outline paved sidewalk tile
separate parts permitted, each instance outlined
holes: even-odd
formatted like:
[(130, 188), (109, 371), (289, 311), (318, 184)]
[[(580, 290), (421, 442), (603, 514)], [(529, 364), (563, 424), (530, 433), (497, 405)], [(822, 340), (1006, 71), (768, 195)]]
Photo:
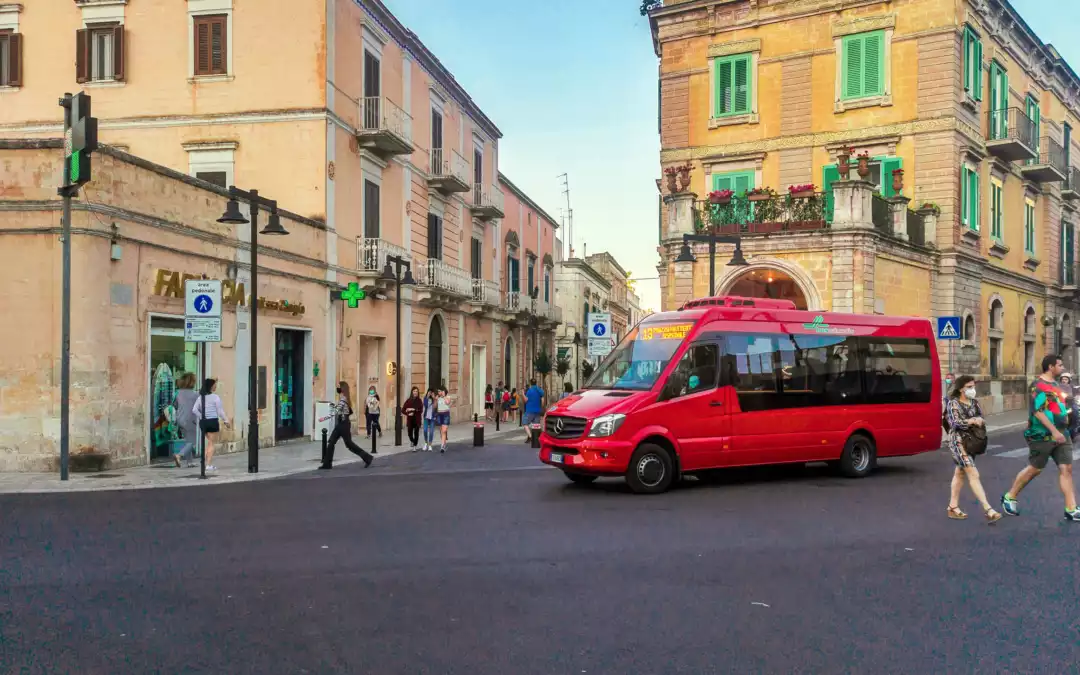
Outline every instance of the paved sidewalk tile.
[[(293, 442), (259, 450), (259, 473), (248, 473), (247, 451), (214, 456), (217, 471), (208, 472), (205, 480), (199, 478), (199, 468), (177, 467), (170, 463), (113, 470), (97, 473), (71, 473), (68, 482), (61, 481), (58, 473), (0, 473), (0, 493), (73, 492), (203, 486), (271, 479), (316, 470), (321, 460), (321, 442)], [(383, 458), (410, 451), (407, 435), (403, 432), (404, 445), (393, 447), (393, 429), (384, 432), (377, 445), (376, 463)], [(497, 439), (508, 439), (518, 434), (524, 439), (524, 431), (516, 423), (504, 426), (496, 433), (492, 422), (485, 426), (485, 443)], [(457, 444), (472, 443), (474, 425), (470, 422), (452, 425), (448, 431), (448, 442)], [(335, 451), (334, 465), (338, 466), (360, 462), (360, 458), (339, 443)], [(357, 445), (370, 452), (370, 441), (362, 432), (353, 439)]]

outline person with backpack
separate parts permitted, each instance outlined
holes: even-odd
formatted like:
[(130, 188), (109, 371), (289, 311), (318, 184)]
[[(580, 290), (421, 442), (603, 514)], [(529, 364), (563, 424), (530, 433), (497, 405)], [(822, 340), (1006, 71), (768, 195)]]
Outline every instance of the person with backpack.
[(374, 433), (381, 437), (382, 433), (380, 422), (381, 409), (380, 404), (380, 398), (376, 391), (375, 387), (370, 387), (365, 405), (366, 411), (366, 419), (367, 437), (370, 438)]
[(332, 404), (331, 408), (335, 416), (335, 425), (328, 439), (326, 455), (322, 464), (318, 468), (322, 470), (328, 470), (332, 469), (334, 451), (338, 440), (342, 439), (349, 450), (363, 459), (366, 468), (370, 466), (374, 458), (353, 442), (351, 432), (351, 416), (353, 411), (351, 403), (351, 391), (347, 382), (341, 381), (338, 386), (337, 391), (339, 398), (336, 404)]
[(993, 524), (1003, 517), (989, 503), (973, 458), (974, 456), (985, 452), (987, 437), (981, 407), (976, 398), (975, 378), (965, 375), (954, 380), (944, 415), (943, 425), (948, 427), (949, 437), (947, 441), (955, 466), (951, 484), (950, 500), (947, 512), (948, 518), (961, 520), (968, 516), (959, 507), (959, 497), (966, 478), (972, 492), (981, 505), (988, 523)]
[(1075, 442), (1080, 433), (1080, 404), (1077, 400), (1075, 387), (1073, 385), (1073, 375), (1070, 373), (1063, 373), (1059, 379), (1060, 386), (1066, 397), (1066, 405), (1069, 411), (1068, 418), (1068, 434), (1071, 441)]
[(1002, 508), (1007, 515), (1019, 517), (1020, 511), (1017, 497), (1026, 485), (1043, 471), (1052, 457), (1059, 470), (1059, 486), (1065, 501), (1065, 520), (1069, 522), (1080, 522), (1080, 510), (1077, 506), (1072, 470), (1072, 446), (1067, 437), (1069, 413), (1065, 396), (1056, 380), (1064, 370), (1061, 358), (1052, 354), (1044, 357), (1041, 364), (1043, 372), (1029, 387), (1029, 414), (1028, 427), (1024, 434), (1029, 447), (1029, 464), (1017, 475), (1011, 488), (1002, 497)]

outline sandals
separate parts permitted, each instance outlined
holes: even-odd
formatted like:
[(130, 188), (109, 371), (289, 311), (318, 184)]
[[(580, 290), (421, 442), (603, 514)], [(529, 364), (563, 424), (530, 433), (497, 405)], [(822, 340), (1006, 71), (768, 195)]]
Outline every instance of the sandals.
[(968, 518), (968, 515), (957, 507), (948, 507), (947, 514), (950, 519), (963, 520)]
[(992, 508), (986, 510), (984, 514), (987, 520), (988, 524), (992, 524), (1002, 519), (1003, 515)]

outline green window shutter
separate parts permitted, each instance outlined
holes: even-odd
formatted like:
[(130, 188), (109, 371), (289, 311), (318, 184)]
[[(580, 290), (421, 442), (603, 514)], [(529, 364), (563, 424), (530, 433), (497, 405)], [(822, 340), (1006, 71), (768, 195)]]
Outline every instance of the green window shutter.
[(991, 236), (995, 239), (1000, 241), (1003, 237), (1002, 228), (1002, 188), (992, 182), (991, 187)]
[(732, 65), (733, 69), (734, 101), (732, 107), (732, 113), (745, 114), (750, 112), (751, 79), (750, 74), (750, 55), (743, 55), (733, 60)]
[(961, 209), (960, 209), (962, 224), (970, 226), (969, 218), (970, 210), (969, 204), (970, 200), (969, 191), (969, 171), (965, 165), (961, 170)]
[(843, 58), (842, 71), (843, 75), (842, 90), (844, 98), (858, 98), (862, 96), (863, 50), (863, 40), (861, 36), (846, 36), (842, 42)]
[(831, 223), (833, 219), (834, 209), (834, 197), (832, 189), (832, 184), (840, 179), (837, 165), (827, 165), (823, 167), (822, 189), (825, 196), (825, 213), (826, 221)]
[(973, 93), (973, 98), (978, 101), (981, 101), (983, 97), (982, 72), (982, 46), (981, 41), (977, 37), (974, 42), (974, 56), (972, 64), (972, 73), (973, 81), (972, 85)]
[(970, 172), (970, 179), (971, 185), (969, 189), (970, 223), (973, 230), (980, 231), (980, 215), (979, 211), (980, 197), (980, 187), (978, 170)]
[(750, 172), (744, 173), (736, 174), (734, 178), (734, 193), (739, 196), (744, 196), (747, 191), (755, 187), (754, 184), (754, 173)]
[(884, 67), (884, 34), (879, 32), (865, 36), (863, 42), (863, 53), (864, 65), (862, 91), (862, 96), (880, 95), (884, 93), (884, 82), (885, 78)]
[(966, 28), (963, 34), (963, 84), (964, 90), (970, 92), (971, 90), (971, 79), (972, 49), (972, 32)]
[(732, 62), (727, 59), (716, 59), (714, 63), (715, 75), (715, 88), (716, 98), (714, 116), (720, 116), (730, 112), (731, 104), (731, 95), (733, 83), (732, 76)]
[(889, 198), (896, 196), (892, 183), (892, 172), (893, 170), (902, 168), (902, 159), (897, 157), (887, 157), (881, 159), (881, 168), (882, 174), (881, 178), (882, 184), (881, 188), (882, 196)]
[(734, 182), (731, 174), (713, 174), (713, 191), (722, 190), (730, 190), (734, 191)]

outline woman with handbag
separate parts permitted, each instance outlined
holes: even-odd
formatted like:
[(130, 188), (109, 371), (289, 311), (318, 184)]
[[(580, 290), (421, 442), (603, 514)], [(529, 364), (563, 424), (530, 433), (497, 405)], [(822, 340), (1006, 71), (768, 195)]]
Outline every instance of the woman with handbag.
[[(195, 401), (192, 412), (199, 422), (199, 426), (204, 433), (205, 441), (205, 471), (215, 471), (216, 467), (212, 463), (214, 452), (214, 444), (220, 431), (220, 427), (222, 423), (227, 427), (232, 428), (225, 411), (221, 398), (216, 393), (217, 380), (208, 378), (204, 382), (200, 395)], [(203, 402), (205, 398), (205, 415), (203, 411)]]
[(993, 509), (986, 497), (973, 457), (985, 452), (987, 441), (986, 431), (981, 409), (976, 397), (975, 379), (970, 376), (961, 376), (954, 381), (949, 397), (946, 412), (949, 429), (948, 446), (956, 465), (951, 483), (950, 501), (947, 512), (948, 518), (960, 520), (968, 518), (960, 508), (958, 502), (963, 485), (966, 479), (974, 495), (981, 505), (988, 523), (994, 523), (1002, 518), (1002, 514)]

